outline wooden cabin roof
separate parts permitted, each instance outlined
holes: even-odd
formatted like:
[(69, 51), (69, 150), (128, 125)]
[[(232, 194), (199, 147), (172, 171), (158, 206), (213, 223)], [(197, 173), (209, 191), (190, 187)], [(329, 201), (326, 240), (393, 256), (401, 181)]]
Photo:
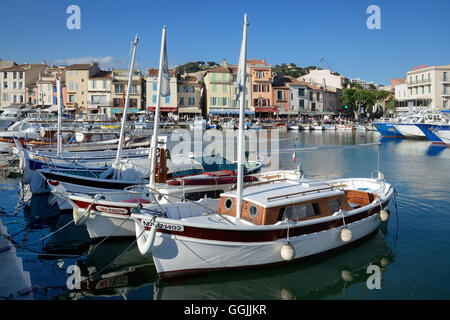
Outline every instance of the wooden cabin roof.
[[(342, 190), (334, 188), (327, 184), (311, 180), (294, 181), (290, 180), (285, 180), (271, 183), (267, 183), (248, 187), (244, 188), (243, 193), (243, 200), (250, 202), (265, 208), (284, 206), (290, 205), (301, 202), (344, 194)], [(221, 194), (221, 198), (226, 197), (236, 198), (237, 194), (236, 190)]]

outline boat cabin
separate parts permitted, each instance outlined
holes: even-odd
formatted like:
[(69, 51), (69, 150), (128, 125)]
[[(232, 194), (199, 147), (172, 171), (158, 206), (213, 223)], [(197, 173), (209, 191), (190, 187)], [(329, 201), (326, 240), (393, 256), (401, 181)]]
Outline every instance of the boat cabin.
[[(376, 196), (369, 192), (356, 190), (346, 190), (320, 182), (307, 182), (280, 181), (276, 182), (255, 184), (244, 189), (243, 202), (241, 218), (256, 225), (273, 225), (280, 221), (287, 219), (294, 222), (303, 221), (330, 216), (341, 210), (350, 211), (369, 204), (374, 200)], [(236, 217), (236, 191), (226, 193), (222, 194), (220, 201), (218, 212), (221, 214)]]

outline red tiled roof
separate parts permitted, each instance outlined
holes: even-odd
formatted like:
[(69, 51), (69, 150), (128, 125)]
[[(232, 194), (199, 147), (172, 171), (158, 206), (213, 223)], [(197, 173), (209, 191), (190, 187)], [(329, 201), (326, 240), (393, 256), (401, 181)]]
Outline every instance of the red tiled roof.
[(74, 64), (69, 66), (68, 65), (67, 70), (90, 70), (88, 69), (92, 66), (89, 64)]
[(253, 59), (249, 59), (251, 60), (247, 60), (247, 64), (252, 65), (259, 65), (257, 64), (261, 65), (262, 63), (262, 65), (270, 67), (269, 63), (268, 65), (264, 60)]
[[(159, 69), (149, 68), (147, 70), (147, 76), (158, 76), (159, 74)], [(176, 72), (175, 69), (169, 69), (169, 75), (174, 76), (175, 76)]]

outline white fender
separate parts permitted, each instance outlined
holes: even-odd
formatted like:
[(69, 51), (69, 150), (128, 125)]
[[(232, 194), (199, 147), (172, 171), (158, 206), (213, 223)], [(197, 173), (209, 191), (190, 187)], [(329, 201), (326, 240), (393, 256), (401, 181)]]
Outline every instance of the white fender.
[(89, 206), (84, 212), (83, 210), (83, 214), (80, 214), (80, 212), (78, 208), (73, 208), (73, 218), (75, 225), (80, 226), (81, 226), (85, 225), (90, 216), (90, 212), (91, 208)]
[[(138, 219), (134, 219), (135, 221), (135, 226), (137, 242), (138, 248), (141, 254), (144, 255), (148, 253), (152, 250), (156, 236), (156, 230), (157, 228), (155, 226), (151, 227), (150, 231), (149, 232), (145, 231), (144, 227), (141, 222), (138, 221)], [(147, 239), (144, 239), (144, 236), (147, 235), (148, 233), (148, 235)]]

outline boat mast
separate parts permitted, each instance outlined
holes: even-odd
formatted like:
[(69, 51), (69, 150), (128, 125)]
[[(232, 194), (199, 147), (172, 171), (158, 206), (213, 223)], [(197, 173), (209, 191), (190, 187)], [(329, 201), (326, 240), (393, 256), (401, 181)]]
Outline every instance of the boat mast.
[(125, 103), (123, 113), (121, 127), (120, 136), (118, 144), (118, 148), (116, 158), (114, 165), (118, 165), (120, 162), (122, 151), (123, 146), (122, 141), (124, 137), (126, 124), (127, 115), (127, 111), (129, 106), (129, 100), (132, 84), (132, 79), (136, 52), (136, 48), (138, 43), (138, 36), (137, 34), (133, 43), (132, 42), (133, 50), (132, 57), (129, 75), (128, 84)]
[(246, 67), (247, 45), (247, 14), (244, 15), (244, 20), (243, 37), (241, 49), (239, 65), (236, 83), (237, 89), (239, 94), (240, 106), (239, 127), (238, 144), (237, 149), (238, 153), (237, 158), (237, 192), (236, 215), (237, 219), (241, 217), (243, 194), (243, 187), (244, 165), (243, 158), (245, 146), (244, 133), (245, 107), (246, 74)]
[[(154, 127), (149, 156), (150, 162), (150, 172), (149, 183), (152, 188), (156, 187), (155, 186), (156, 174), (156, 165), (157, 161), (156, 158), (158, 138), (159, 125), (160, 111), (160, 103), (162, 94), (165, 96), (170, 95), (170, 92), (168, 84), (169, 78), (169, 73), (167, 65), (166, 37), (166, 28), (167, 27), (163, 26), (162, 35), (160, 57), (158, 76), (157, 98), (156, 103), (154, 118)], [(163, 83), (163, 76), (164, 74), (165, 85), (164, 92), (160, 91)]]
[(62, 152), (62, 134), (61, 130), (62, 122), (62, 113), (61, 84), (61, 80), (59, 77), (56, 79), (56, 83), (57, 103), (58, 110), (57, 137), (57, 156), (60, 157)]

